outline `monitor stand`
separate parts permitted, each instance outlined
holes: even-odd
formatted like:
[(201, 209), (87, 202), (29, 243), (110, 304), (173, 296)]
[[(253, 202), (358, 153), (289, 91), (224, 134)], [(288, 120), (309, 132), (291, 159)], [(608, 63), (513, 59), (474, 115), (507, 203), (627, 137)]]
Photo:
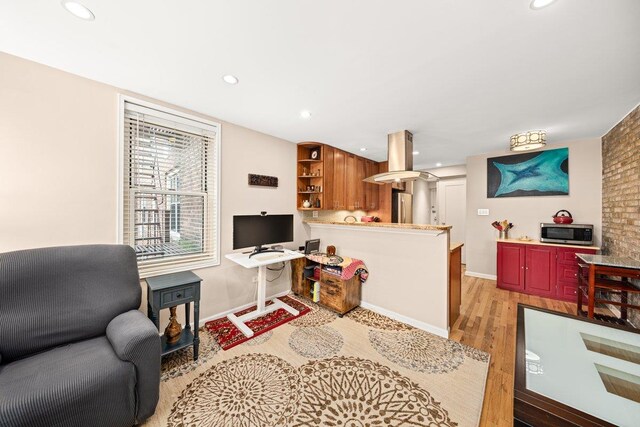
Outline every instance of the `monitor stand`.
[(260, 245), (255, 247), (254, 251), (249, 255), (249, 258), (262, 253), (266, 253), (273, 252), (284, 253), (284, 250), (281, 250), (266, 248)]

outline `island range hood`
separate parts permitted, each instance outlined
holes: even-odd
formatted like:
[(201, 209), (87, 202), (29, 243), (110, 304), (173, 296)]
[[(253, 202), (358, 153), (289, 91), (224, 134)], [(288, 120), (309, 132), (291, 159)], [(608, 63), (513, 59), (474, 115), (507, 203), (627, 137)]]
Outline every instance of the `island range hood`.
[(388, 171), (377, 174), (364, 179), (365, 182), (373, 183), (383, 185), (383, 184), (414, 181), (418, 179), (428, 181), (439, 181), (437, 176), (427, 172), (413, 170), (413, 135), (408, 130), (402, 130), (388, 135)]

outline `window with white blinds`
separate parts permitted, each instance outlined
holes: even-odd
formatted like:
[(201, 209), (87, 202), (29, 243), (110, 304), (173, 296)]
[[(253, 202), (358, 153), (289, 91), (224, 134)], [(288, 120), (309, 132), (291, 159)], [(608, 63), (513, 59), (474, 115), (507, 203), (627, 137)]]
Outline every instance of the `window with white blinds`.
[(123, 117), (123, 173), (122, 226), (123, 242), (133, 247), (136, 253), (141, 277), (146, 277), (200, 267), (219, 264), (218, 241), (219, 208), (218, 204), (219, 178), (219, 125), (176, 115), (161, 108), (152, 108), (124, 100)]

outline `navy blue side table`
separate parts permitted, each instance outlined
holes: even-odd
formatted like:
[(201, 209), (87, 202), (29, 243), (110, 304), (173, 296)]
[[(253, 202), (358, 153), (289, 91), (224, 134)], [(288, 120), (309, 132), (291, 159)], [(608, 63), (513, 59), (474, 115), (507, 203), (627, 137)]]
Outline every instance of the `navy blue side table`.
[[(165, 336), (161, 336), (162, 344), (162, 356), (192, 345), (194, 361), (198, 359), (199, 339), (198, 332), (200, 292), (201, 278), (192, 272), (188, 271), (146, 278), (147, 286), (148, 317), (159, 329), (159, 310), (185, 304), (185, 325), (178, 341), (169, 345)], [(190, 305), (193, 301), (194, 307), (194, 327), (192, 332), (190, 321)]]

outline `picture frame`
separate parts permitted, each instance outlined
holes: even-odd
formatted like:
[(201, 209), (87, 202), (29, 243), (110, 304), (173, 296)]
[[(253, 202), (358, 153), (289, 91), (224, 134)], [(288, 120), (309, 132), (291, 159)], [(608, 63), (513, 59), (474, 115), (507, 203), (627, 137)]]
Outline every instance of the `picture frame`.
[(489, 158), (487, 158), (487, 198), (522, 197), (557, 196), (564, 196), (569, 195), (569, 152), (568, 148), (555, 149)]

